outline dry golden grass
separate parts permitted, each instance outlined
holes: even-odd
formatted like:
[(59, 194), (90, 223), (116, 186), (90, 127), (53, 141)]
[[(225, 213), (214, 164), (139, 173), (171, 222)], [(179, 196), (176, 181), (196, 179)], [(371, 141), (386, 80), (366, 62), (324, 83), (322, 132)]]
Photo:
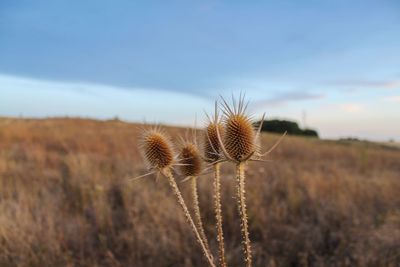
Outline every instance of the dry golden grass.
[[(105, 122), (79, 119), (57, 119), (35, 120), (0, 119), (0, 266), (205, 266), (205, 261), (169, 189), (167, 180), (161, 177), (157, 183), (152, 175), (139, 182), (129, 182), (128, 178), (146, 173), (145, 166), (138, 150), (137, 140), (139, 133), (137, 125), (114, 121)], [(331, 142), (287, 136), (269, 157), (275, 160), (271, 163), (251, 163), (246, 176), (249, 224), (254, 266), (400, 266), (400, 150), (371, 144)], [(222, 207), (227, 260), (230, 266), (242, 266), (240, 227), (236, 208), (233, 165), (223, 164), (221, 172), (222, 184)], [(213, 202), (213, 179), (211, 175), (199, 178), (200, 207), (203, 213), (205, 231), (210, 239), (210, 246), (215, 252), (217, 247)], [(265, 135), (261, 138), (263, 147), (270, 147), (280, 136)], [(190, 203), (190, 184), (179, 184), (186, 200)], [(169, 136), (176, 136), (184, 131), (177, 128), (168, 128)]]

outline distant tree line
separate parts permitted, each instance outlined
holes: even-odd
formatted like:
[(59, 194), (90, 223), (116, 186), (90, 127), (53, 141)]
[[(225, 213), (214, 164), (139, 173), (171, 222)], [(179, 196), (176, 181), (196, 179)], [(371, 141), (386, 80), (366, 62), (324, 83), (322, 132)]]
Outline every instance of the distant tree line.
[[(295, 122), (284, 120), (264, 120), (261, 131), (266, 132), (280, 133), (284, 133), (286, 130), (288, 134), (295, 135), (305, 136), (316, 137), (318, 138), (318, 133), (316, 130), (310, 129), (301, 129), (297, 123)], [(257, 127), (259, 125), (261, 121), (259, 121), (255, 123)]]

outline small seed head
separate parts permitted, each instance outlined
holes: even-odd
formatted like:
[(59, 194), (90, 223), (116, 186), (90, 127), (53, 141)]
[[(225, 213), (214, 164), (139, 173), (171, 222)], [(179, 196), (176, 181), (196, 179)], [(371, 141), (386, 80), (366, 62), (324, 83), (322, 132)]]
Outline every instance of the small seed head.
[(202, 168), (202, 160), (200, 156), (199, 152), (196, 146), (192, 143), (185, 143), (180, 151), (179, 158), (181, 164), (180, 169), (181, 174), (185, 176), (185, 177), (196, 176), (200, 175)]
[(173, 151), (172, 146), (169, 141), (163, 133), (156, 131), (151, 131), (144, 134), (141, 145), (146, 159), (150, 166), (150, 167), (161, 170), (172, 166), (174, 159), (174, 155)]
[(221, 149), (219, 141), (218, 142), (217, 128), (218, 126), (218, 131), (220, 135), (224, 135), (223, 134), (224, 129), (220, 123), (209, 123), (205, 130), (204, 139), (204, 152), (205, 160), (210, 163), (212, 163), (217, 161), (222, 158), (221, 157)]
[(224, 145), (229, 156), (235, 160), (239, 162), (249, 158), (255, 152), (256, 148), (256, 134), (251, 121), (247, 116), (241, 113), (236, 114), (230, 114), (225, 120), (225, 126)]

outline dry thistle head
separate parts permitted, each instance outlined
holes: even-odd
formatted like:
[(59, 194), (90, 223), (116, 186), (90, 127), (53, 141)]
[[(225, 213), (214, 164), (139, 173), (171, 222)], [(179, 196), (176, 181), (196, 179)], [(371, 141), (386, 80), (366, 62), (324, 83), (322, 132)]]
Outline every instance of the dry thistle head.
[(234, 100), (232, 109), (223, 98), (224, 126), (225, 126), (224, 131), (223, 143), (224, 151), (227, 157), (237, 162), (241, 162), (246, 161), (252, 157), (258, 148), (257, 143), (257, 135), (252, 122), (250, 118), (245, 113), (246, 107), (244, 104), (244, 99), (240, 98), (238, 105), (236, 105)]
[(141, 141), (141, 146), (145, 157), (147, 161), (151, 168), (161, 170), (172, 167), (174, 160), (174, 154), (171, 143), (166, 136), (162, 132), (155, 130), (153, 130), (145, 133), (144, 134)]
[(221, 159), (221, 149), (219, 141), (218, 142), (217, 128), (220, 135), (223, 135), (224, 130), (221, 124), (220, 123), (216, 123), (210, 122), (207, 126), (205, 130), (204, 137), (204, 153), (205, 161), (209, 163), (213, 163)]
[(226, 150), (230, 157), (234, 159), (239, 162), (247, 159), (251, 157), (254, 153), (256, 149), (256, 135), (251, 120), (243, 114), (232, 114), (226, 118), (224, 143)]
[(202, 160), (198, 149), (195, 145), (195, 144), (188, 142), (186, 142), (182, 147), (179, 155), (180, 169), (181, 174), (185, 176), (186, 177), (198, 176), (201, 174), (202, 168)]

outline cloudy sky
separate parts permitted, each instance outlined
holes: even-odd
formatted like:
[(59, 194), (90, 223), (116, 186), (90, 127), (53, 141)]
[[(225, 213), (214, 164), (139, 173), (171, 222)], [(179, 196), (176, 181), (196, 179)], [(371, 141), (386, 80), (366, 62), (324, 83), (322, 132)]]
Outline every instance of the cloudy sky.
[(318, 129), (324, 138), (353, 136), (377, 140), (400, 139), (400, 4), (399, 0), (275, 1), (186, 1), (28, 0), (0, 0), (0, 116), (42, 117), (47, 116), (84, 116), (104, 119), (116, 116), (126, 120), (193, 125), (195, 113), (200, 118), (204, 109), (212, 110), (214, 99), (219, 95), (228, 96), (244, 91), (251, 102), (251, 112), (259, 117), (265, 111), (268, 118), (284, 118), (296, 120), (301, 124)]

